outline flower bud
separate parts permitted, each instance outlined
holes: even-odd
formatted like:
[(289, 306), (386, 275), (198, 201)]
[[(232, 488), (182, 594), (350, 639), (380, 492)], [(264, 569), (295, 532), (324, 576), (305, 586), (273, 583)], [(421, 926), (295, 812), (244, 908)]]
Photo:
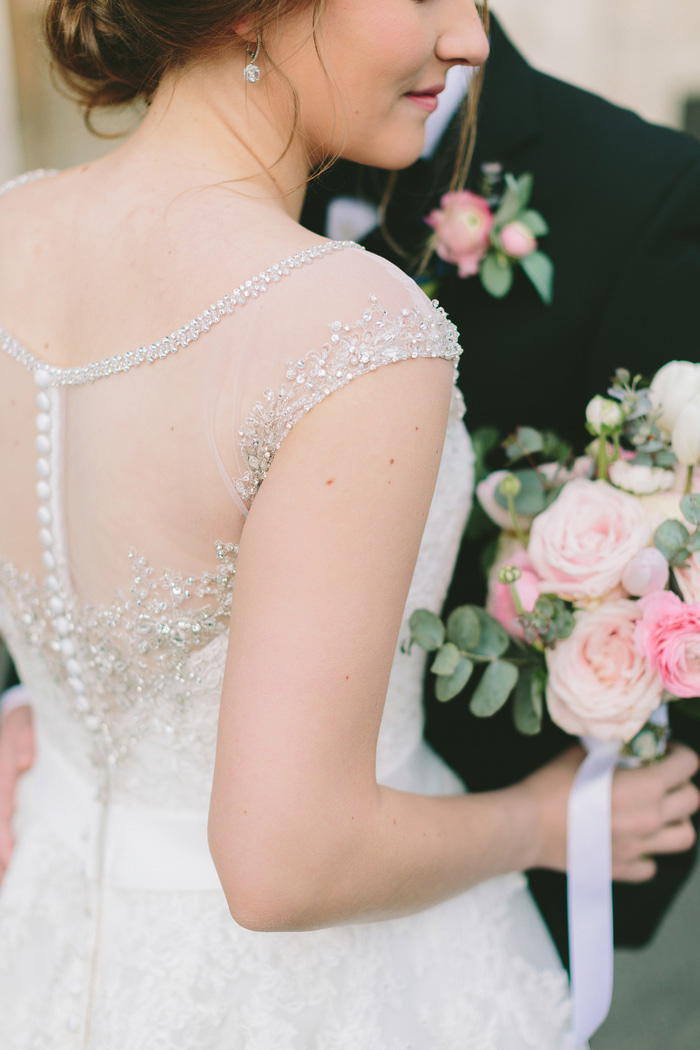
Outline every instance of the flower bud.
[(603, 427), (613, 429), (620, 426), (624, 420), (624, 414), (620, 404), (616, 401), (598, 395), (589, 402), (586, 411), (586, 418), (589, 425), (596, 434), (600, 434)]
[(497, 578), (499, 583), (507, 585), (513, 584), (522, 578), (522, 572), (518, 567), (511, 565), (503, 565), (498, 569)]
[(523, 222), (515, 221), (504, 226), (500, 233), (501, 243), (505, 252), (512, 258), (521, 259), (531, 254), (536, 250), (538, 242), (528, 227)]
[(655, 376), (650, 387), (653, 403), (660, 410), (659, 427), (668, 433), (672, 432), (681, 411), (686, 404), (700, 393), (700, 364), (684, 361), (671, 361), (662, 367)]
[(668, 581), (669, 573), (669, 565), (663, 554), (656, 547), (648, 547), (639, 552), (627, 565), (623, 573), (621, 582), (628, 594), (639, 597), (657, 591), (663, 591)]
[(672, 431), (672, 449), (681, 465), (690, 466), (700, 463), (700, 396), (685, 404), (681, 410)]
[(521, 491), (522, 485), (519, 479), (513, 473), (508, 473), (502, 480), (499, 487), (503, 496), (507, 498), (509, 497), (516, 498)]

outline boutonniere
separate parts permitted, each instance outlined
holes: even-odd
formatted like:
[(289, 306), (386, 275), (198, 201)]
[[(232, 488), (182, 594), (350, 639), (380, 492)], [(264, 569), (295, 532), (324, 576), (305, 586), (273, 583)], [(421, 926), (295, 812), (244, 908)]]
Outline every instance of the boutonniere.
[[(538, 239), (550, 231), (542, 215), (529, 207), (533, 186), (533, 176), (527, 172), (519, 177), (509, 174), (504, 175), (502, 192), (495, 192), (493, 176), (486, 175), (486, 189), (492, 191), (486, 196), (463, 190), (443, 194), (440, 208), (432, 211), (425, 221), (434, 230), (433, 245), (438, 258), (457, 268), (460, 277), (466, 278), (478, 275), (486, 292), (497, 298), (505, 297), (513, 286), (515, 268), (520, 267), (534, 286), (544, 303), (551, 304), (552, 298), (554, 267), (550, 258), (539, 249)], [(427, 276), (427, 283), (433, 283), (441, 275), (437, 272)], [(488, 165), (486, 169), (494, 170), (498, 166)]]

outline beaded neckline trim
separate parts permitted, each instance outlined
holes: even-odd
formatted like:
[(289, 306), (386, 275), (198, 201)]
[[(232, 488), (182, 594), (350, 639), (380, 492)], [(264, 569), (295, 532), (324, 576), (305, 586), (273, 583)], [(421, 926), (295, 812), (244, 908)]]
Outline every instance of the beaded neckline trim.
[[(71, 368), (62, 368), (50, 365), (34, 355), (5, 329), (0, 326), (0, 349), (35, 373), (40, 370), (50, 376), (50, 386), (78, 386), (121, 372), (125, 372), (144, 363), (153, 363), (188, 346), (239, 306), (243, 306), (250, 300), (266, 293), (271, 285), (304, 266), (318, 259), (349, 248), (365, 250), (354, 241), (331, 241), (292, 255), (240, 285), (231, 293), (211, 305), (190, 322), (162, 339), (149, 345), (83, 366)], [(57, 172), (40, 170), (28, 173), (0, 187), (0, 196), (12, 189), (42, 177), (49, 177)]]

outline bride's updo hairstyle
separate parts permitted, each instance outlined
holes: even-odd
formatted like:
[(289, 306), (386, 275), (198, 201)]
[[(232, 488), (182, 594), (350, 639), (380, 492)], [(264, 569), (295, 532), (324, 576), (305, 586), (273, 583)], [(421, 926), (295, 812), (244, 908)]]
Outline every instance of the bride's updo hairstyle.
[(49, 0), (44, 19), (45, 35), (55, 64), (71, 93), (89, 113), (96, 108), (123, 105), (140, 98), (149, 104), (164, 74), (220, 52), (222, 48), (240, 41), (231, 27), (247, 18), (260, 33), (270, 23), (304, 7), (314, 7), (314, 25), (325, 0), (195, 0), (189, 3), (184, 0)]

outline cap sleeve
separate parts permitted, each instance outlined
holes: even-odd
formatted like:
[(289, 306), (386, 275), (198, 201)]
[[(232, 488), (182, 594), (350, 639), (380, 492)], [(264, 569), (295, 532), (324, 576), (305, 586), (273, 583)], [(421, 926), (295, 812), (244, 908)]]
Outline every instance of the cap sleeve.
[(461, 352), (456, 328), (436, 303), (402, 308), (399, 313), (390, 313), (373, 294), (362, 317), (353, 325), (335, 321), (329, 324), (329, 339), (318, 349), (311, 350), (301, 359), (287, 361), (283, 381), (278, 389), (266, 389), (239, 430), (240, 460), (247, 469), (236, 482), (237, 492), (248, 503), (254, 498), (277, 452), (285, 438), (303, 416), (333, 393), (350, 383), (354, 379), (389, 364), (416, 358), (439, 358), (452, 361), (456, 370)]

